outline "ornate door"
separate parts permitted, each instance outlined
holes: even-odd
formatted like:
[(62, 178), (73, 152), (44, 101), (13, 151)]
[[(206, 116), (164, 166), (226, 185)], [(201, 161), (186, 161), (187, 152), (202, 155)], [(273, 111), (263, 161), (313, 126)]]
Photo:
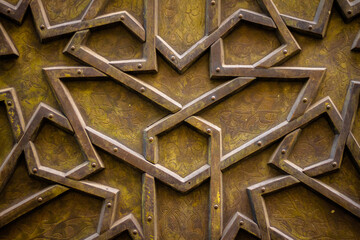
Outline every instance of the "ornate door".
[(359, 108), (360, 86), (360, 50), (359, 20), (353, 20), (360, 12), (359, 0), (52, 0), (0, 0), (0, 239), (157, 239), (162, 240), (243, 239), (360, 239), (360, 112)]

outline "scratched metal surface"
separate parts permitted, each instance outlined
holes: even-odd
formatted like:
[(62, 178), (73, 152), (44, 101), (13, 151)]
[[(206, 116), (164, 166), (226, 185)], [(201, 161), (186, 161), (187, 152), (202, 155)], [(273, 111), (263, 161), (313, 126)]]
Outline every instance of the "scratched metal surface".
[(21, 239), (154, 239), (164, 240), (207, 239), (360, 239), (360, 52), (359, 1), (343, 0), (290, 1), (282, 0), (184, 0), (180, 1), (158, 0), (100, 0), (96, 1), (0, 0), (0, 240)]

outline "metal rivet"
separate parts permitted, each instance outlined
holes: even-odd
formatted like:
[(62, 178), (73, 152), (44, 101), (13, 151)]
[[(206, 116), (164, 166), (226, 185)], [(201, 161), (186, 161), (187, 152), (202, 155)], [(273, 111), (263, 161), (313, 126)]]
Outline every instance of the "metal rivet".
[(262, 142), (260, 141), (258, 141), (257, 144), (258, 146), (262, 146)]
[(326, 109), (329, 109), (327, 110), (331, 109), (331, 105), (329, 104), (327, 104), (326, 107)]
[(40, 27), (41, 30), (45, 29), (45, 25), (43, 24), (41, 24)]
[(94, 168), (96, 167), (96, 163), (94, 162), (90, 165)]
[(244, 225), (244, 221), (241, 220), (239, 223), (240, 225)]
[(138, 231), (135, 229), (131, 232), (135, 235), (137, 235)]
[(145, 88), (143, 87), (141, 87), (140, 90), (141, 92), (145, 92)]
[(149, 142), (153, 142), (154, 140), (153, 136), (152, 138), (151, 136), (149, 139)]
[(71, 46), (71, 50), (75, 51), (73, 50), (75, 50), (75, 46), (73, 45)]
[(7, 10), (7, 13), (11, 13), (11, 9), (9, 7)]
[(106, 206), (109, 208), (111, 208), (112, 205), (109, 201)]
[(115, 146), (113, 149), (114, 152), (117, 152), (118, 150), (117, 146), (116, 148)]
[(125, 18), (124, 14), (123, 16), (122, 14), (120, 17), (121, 20), (124, 20)]
[(53, 114), (49, 114), (48, 118), (49, 117), (51, 119), (55, 116)]
[(147, 221), (150, 222), (152, 221), (152, 217), (150, 216), (148, 216)]
[(11, 106), (12, 105), (12, 101), (10, 100), (8, 100), (7, 103), (8, 106)]
[(348, 10), (347, 12), (348, 14), (352, 14), (352, 10)]
[(281, 153), (284, 154), (286, 153), (286, 149), (282, 149)]
[(303, 98), (303, 103), (305, 103), (309, 100), (307, 98)]
[(81, 74), (82, 72), (81, 68), (80, 70), (79, 68), (77, 71), (78, 74)]
[(243, 14), (239, 14), (238, 18), (239, 17), (241, 20), (243, 18)]
[(218, 209), (219, 206), (218, 205), (214, 205), (214, 209)]
[(216, 72), (220, 72), (220, 67), (217, 67), (216, 70)]
[(216, 98), (215, 96), (212, 96), (211, 99), (212, 100), (214, 101)]
[(142, 64), (138, 64), (137, 66), (140, 70), (142, 68)]
[(266, 188), (264, 187), (262, 187), (261, 190), (263, 192), (265, 192)]
[(42, 202), (43, 200), (42, 196), (41, 198), (40, 196), (37, 200), (38, 202)]
[(336, 167), (337, 165), (336, 161), (335, 163), (334, 161), (332, 164), (333, 167)]
[(176, 60), (175, 56), (171, 56), (171, 60), (174, 61)]
[(285, 48), (283, 51), (283, 54), (287, 54), (288, 52)]
[(32, 169), (33, 173), (37, 173), (38, 171), (39, 170), (35, 167)]
[(208, 132), (206, 133), (210, 133), (209, 134), (213, 131), (210, 129), (205, 130)]
[(311, 30), (313, 29), (313, 26), (311, 25), (309, 25), (308, 29)]
[(211, 5), (215, 5), (217, 3), (213, 0), (211, 1)]

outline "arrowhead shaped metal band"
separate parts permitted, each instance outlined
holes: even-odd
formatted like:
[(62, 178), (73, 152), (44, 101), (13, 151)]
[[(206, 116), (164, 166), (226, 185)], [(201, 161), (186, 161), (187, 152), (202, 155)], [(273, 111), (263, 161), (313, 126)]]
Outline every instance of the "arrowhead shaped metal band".
[(19, 24), (22, 22), (24, 15), (29, 5), (31, 0), (19, 0), (16, 5), (13, 5), (8, 2), (4, 0), (0, 0), (0, 13), (13, 20)]

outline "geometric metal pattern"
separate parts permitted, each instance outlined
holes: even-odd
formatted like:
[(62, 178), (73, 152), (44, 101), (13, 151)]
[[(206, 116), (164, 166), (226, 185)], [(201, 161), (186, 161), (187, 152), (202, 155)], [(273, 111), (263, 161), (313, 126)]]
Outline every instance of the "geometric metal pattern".
[[(287, 27), (324, 38), (333, 1), (321, 0), (313, 22), (279, 13), (273, 0), (258, 0), (265, 14), (245, 9), (239, 9), (221, 22), (220, 1), (205, 0), (205, 36), (182, 54), (177, 53), (158, 33), (157, 19), (159, 12), (157, 0), (144, 0), (144, 23), (139, 22), (131, 13), (124, 11), (100, 15), (108, 1), (90, 1), (79, 19), (59, 24), (51, 24), (41, 0), (21, 1), (16, 5), (4, 10), (8, 3), (0, 0), (0, 12), (20, 23), (29, 4), (40, 41), (50, 41), (58, 37), (73, 34), (63, 52), (88, 66), (54, 66), (41, 69), (59, 104), (61, 111), (41, 102), (26, 125), (15, 88), (0, 89), (0, 103), (4, 103), (15, 141), (10, 152), (0, 165), (0, 193), (4, 189), (12, 175), (22, 153), (24, 153), (28, 172), (31, 177), (50, 183), (47, 187), (0, 211), (0, 227), (3, 227), (66, 192), (72, 190), (101, 199), (102, 203), (96, 231), (85, 239), (114, 239), (127, 230), (132, 239), (159, 239), (158, 181), (185, 195), (194, 191), (201, 186), (209, 183), (207, 239), (235, 239), (241, 229), (256, 237), (263, 239), (294, 239), (271, 224), (265, 200), (266, 196), (295, 185), (303, 185), (354, 215), (358, 220), (360, 216), (360, 202), (352, 199), (346, 194), (321, 181), (316, 177), (341, 169), (345, 148), (350, 151), (357, 169), (360, 170), (360, 146), (353, 131), (360, 95), (360, 81), (351, 81), (341, 113), (330, 97), (317, 98), (318, 91), (325, 78), (327, 69), (322, 67), (278, 66), (291, 58), (302, 49)], [(129, 146), (88, 124), (66, 83), (84, 81), (105, 82), (104, 79), (115, 82), (168, 113), (142, 130), (143, 152), (138, 153)], [(223, 139), (224, 129), (200, 115), (206, 110), (225, 102), (231, 97), (244, 91), (250, 85), (260, 80), (267, 82), (275, 79), (293, 84), (301, 82), (302, 86), (284, 120), (224, 154)], [(223, 173), (233, 167), (275, 144), (277, 147), (268, 162), (280, 175), (247, 187), (247, 194), (255, 217), (251, 218), (241, 211), (233, 212), (230, 222), (224, 222), (224, 190)], [(157, 50), (167, 63), (180, 74), (184, 74), (209, 49), (209, 76), (220, 81), (217, 86), (205, 92), (186, 104), (182, 104), (166, 93), (134, 74), (162, 71), (158, 67)], [(207, 139), (207, 162), (184, 177), (160, 163), (159, 138), (182, 124), (187, 124)], [(251, 23), (276, 32), (280, 46), (253, 64), (226, 64), (223, 38), (244, 22)], [(117, 210), (121, 204), (120, 197), (124, 193), (119, 189), (89, 179), (108, 169), (100, 155), (100, 150), (140, 171), (142, 176), (141, 203), (141, 220), (131, 212), (118, 219)], [(44, 123), (49, 123), (74, 137), (85, 159), (82, 163), (67, 171), (61, 171), (41, 163), (35, 140)], [(94, 29), (119, 22), (143, 43), (143, 58), (127, 60), (110, 60), (85, 45)], [(304, 167), (299, 166), (292, 162), (290, 156), (304, 128), (321, 117), (325, 117), (331, 124), (335, 135), (328, 158)], [(6, 41), (0, 44), (0, 55), (21, 55), (0, 23), (0, 33)], [(354, 17), (357, 13), (356, 2), (348, 3), (351, 9), (346, 12)], [(347, 2), (337, 0), (343, 10)]]

